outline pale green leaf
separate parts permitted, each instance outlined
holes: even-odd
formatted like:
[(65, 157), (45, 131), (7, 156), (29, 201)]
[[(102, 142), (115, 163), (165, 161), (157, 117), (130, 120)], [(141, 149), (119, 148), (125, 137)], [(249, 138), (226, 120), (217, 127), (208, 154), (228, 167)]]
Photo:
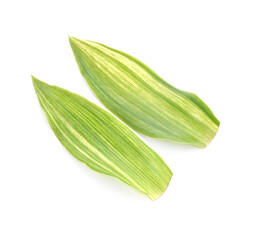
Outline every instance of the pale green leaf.
[(90, 41), (80, 40), (70, 36), (70, 42), (72, 49), (80, 70), (86, 81), (100, 101), (113, 113), (135, 130), (145, 135), (155, 138), (170, 140), (174, 142), (191, 144), (203, 148), (207, 146), (214, 137), (217, 132), (219, 126), (219, 122), (207, 105), (198, 97), (192, 93), (182, 91), (175, 88), (161, 78), (147, 66), (133, 57), (120, 51), (113, 49), (101, 44)]
[(153, 200), (161, 196), (166, 189), (170, 181), (172, 175), (171, 171), (159, 155), (148, 146), (134, 133), (124, 124), (106, 111), (82, 97), (59, 87), (49, 85), (33, 77), (32, 78), (35, 90), (42, 108), (52, 129), (59, 140), (72, 155), (92, 169), (100, 173), (115, 177), (143, 193)]

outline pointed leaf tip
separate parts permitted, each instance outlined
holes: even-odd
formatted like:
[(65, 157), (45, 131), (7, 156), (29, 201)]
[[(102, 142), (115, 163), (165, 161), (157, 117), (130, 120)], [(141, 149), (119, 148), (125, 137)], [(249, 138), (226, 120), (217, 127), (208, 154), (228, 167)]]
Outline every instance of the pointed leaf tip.
[(45, 84), (45, 83), (41, 81), (32, 75), (31, 74), (31, 78), (34, 85), (37, 86), (44, 84)]
[(79, 48), (81, 48), (82, 45), (84, 47), (90, 45), (91, 42), (93, 42), (89, 40), (79, 39), (75, 37), (71, 36), (69, 36), (69, 42), (71, 46), (71, 47), (76, 46)]
[(31, 76), (32, 82), (34, 86), (35, 88), (38, 80), (39, 82), (39, 80), (32, 75)]
[(72, 36), (69, 36), (69, 42), (72, 43), (80, 42), (83, 41), (79, 39)]
[(69, 35), (68, 37), (70, 42), (71, 41), (75, 38), (74, 37)]

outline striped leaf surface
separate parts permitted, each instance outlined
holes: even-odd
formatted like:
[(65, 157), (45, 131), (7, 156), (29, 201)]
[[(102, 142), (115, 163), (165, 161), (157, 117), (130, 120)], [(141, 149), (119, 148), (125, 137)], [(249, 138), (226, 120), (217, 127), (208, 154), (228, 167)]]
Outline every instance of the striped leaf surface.
[(161, 196), (166, 189), (172, 176), (172, 172), (159, 155), (147, 145), (134, 133), (124, 124), (106, 111), (82, 97), (59, 87), (49, 85), (33, 77), (32, 77), (34, 88), (41, 106), (53, 131), (58, 139), (73, 156), (84, 163), (93, 170), (103, 174), (115, 177), (143, 193), (152, 200), (154, 200)]
[(122, 52), (95, 42), (70, 37), (69, 40), (80, 71), (95, 94), (99, 99), (108, 109), (136, 131), (148, 136), (155, 138), (170, 140), (174, 142), (190, 144), (203, 148), (207, 146), (214, 137), (217, 132), (219, 126), (219, 122), (207, 105), (198, 97), (192, 93), (182, 91), (175, 88), (161, 78), (147, 66), (135, 58)]

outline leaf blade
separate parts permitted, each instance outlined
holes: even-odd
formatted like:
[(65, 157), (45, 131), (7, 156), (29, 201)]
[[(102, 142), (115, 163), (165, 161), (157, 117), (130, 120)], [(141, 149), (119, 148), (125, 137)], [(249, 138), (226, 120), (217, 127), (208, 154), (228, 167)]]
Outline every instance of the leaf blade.
[(113, 113), (135, 130), (143, 134), (151, 137), (170, 140), (175, 142), (192, 144), (199, 147), (206, 147), (214, 137), (218, 130), (219, 122), (210, 109), (204, 102), (193, 93), (185, 92), (175, 88), (161, 78), (142, 62), (127, 54), (117, 50), (95, 42), (70, 37), (69, 41), (81, 73), (84, 77), (92, 90), (102, 103)]
[(157, 153), (155, 152), (140, 139), (126, 126), (113, 116), (104, 110), (80, 96), (58, 87), (49, 85), (33, 77), (32, 77), (34, 88), (41, 106), (52, 129), (59, 140), (64, 146), (74, 157), (83, 162), (92, 169), (100, 173), (115, 177), (143, 193), (153, 200), (161, 196), (166, 189), (172, 176), (172, 172)]

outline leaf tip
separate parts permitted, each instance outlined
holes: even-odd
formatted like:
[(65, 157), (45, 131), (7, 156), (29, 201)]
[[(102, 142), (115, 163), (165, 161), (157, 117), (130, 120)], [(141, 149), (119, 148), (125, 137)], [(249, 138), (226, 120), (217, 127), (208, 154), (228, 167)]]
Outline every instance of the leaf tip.
[(38, 85), (39, 81), (40, 83), (41, 81), (35, 77), (31, 74), (31, 78), (34, 85)]
[(69, 41), (71, 41), (75, 38), (73, 36), (68, 35)]
[(76, 47), (80, 48), (82, 44), (83, 47), (89, 46), (91, 41), (87, 40), (80, 39), (69, 35), (68, 38), (69, 38), (69, 42), (72, 48), (76, 46)]
[(32, 74), (31, 76), (34, 88), (36, 92), (40, 89), (41, 90), (46, 89), (50, 86), (49, 85), (33, 76)]
[(39, 80), (36, 78), (31, 74), (31, 77), (33, 85), (35, 86), (37, 81)]
[(69, 35), (68, 38), (69, 38), (69, 42), (71, 46), (76, 45), (79, 40), (80, 39), (78, 39), (74, 37)]

